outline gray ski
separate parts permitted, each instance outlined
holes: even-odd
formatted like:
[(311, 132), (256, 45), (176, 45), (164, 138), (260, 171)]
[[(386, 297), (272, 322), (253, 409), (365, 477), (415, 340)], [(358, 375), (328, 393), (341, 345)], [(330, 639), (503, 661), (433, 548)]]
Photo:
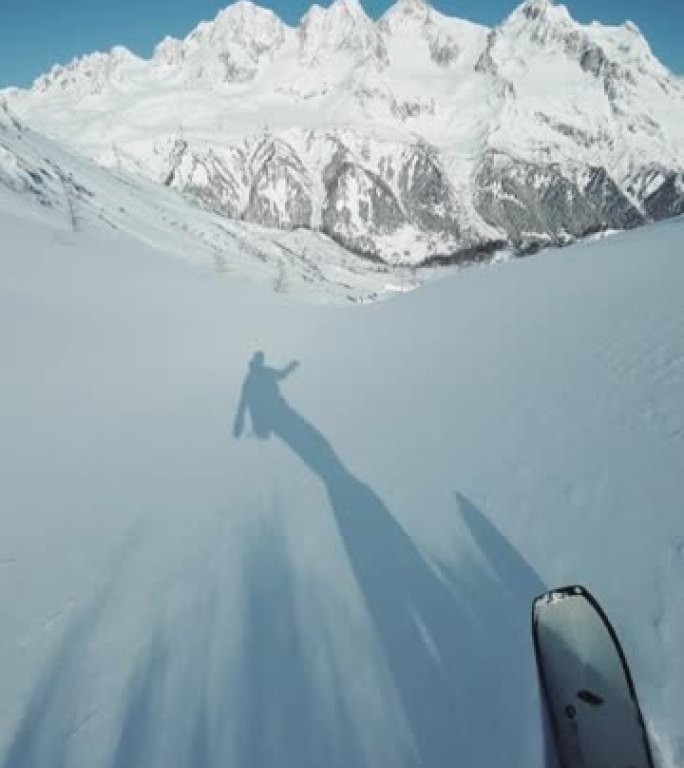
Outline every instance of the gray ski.
[(624, 653), (613, 628), (598, 603), (587, 590), (580, 586), (571, 586), (548, 592), (535, 599), (533, 609), (533, 636), (539, 674), (560, 763), (565, 768), (653, 768), (653, 761), (636, 693)]

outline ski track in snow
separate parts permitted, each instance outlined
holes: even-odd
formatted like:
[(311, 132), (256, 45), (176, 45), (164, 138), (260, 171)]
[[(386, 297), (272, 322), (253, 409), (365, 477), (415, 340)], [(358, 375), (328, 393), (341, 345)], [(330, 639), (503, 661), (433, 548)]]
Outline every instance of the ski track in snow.
[[(683, 220), (500, 265), (473, 269), (382, 304), (347, 308), (310, 305), (264, 286), (206, 272), (114, 233), (87, 230), (61, 238), (56, 224), (27, 222), (1, 211), (0, 337), (5, 362), (0, 398), (8, 407), (0, 442), (2, 543), (0, 594), (0, 767), (5, 768), (212, 768), (218, 765), (328, 767), (548, 766), (529, 628), (531, 598), (548, 587), (582, 581), (601, 599), (625, 646), (661, 768), (675, 768), (682, 760), (684, 527), (680, 485), (684, 464), (684, 323), (681, 310)], [(296, 358), (302, 365), (270, 390), (245, 377), (256, 350), (277, 370)], [(253, 406), (239, 441), (230, 435), (242, 390)], [(258, 438), (260, 413), (270, 434)]]

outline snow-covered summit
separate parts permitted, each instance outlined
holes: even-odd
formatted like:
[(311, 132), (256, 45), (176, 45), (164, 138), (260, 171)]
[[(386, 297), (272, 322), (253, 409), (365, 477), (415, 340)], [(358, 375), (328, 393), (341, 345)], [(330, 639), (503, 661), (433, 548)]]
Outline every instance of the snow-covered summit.
[(565, 5), (553, 3), (549, 0), (526, 0), (511, 12), (500, 26), (509, 29), (526, 29), (535, 42), (543, 44), (556, 35), (558, 31), (571, 27), (574, 23)]
[(304, 66), (315, 64), (320, 65), (336, 54), (350, 54), (361, 60), (372, 58), (384, 63), (387, 56), (382, 39), (374, 23), (367, 15), (358, 0), (335, 0), (327, 9), (315, 4), (304, 16), (299, 26), (300, 60)]
[(272, 11), (260, 7), (246, 0), (241, 0), (219, 12), (213, 21), (200, 23), (182, 42), (168, 37), (155, 49), (152, 63), (175, 67), (185, 80), (200, 80), (210, 83), (250, 81), (256, 74), (263, 58), (274, 54), (285, 41), (290, 30)]
[(541, 19), (548, 22), (554, 19), (570, 19), (570, 15), (566, 6), (562, 4), (555, 3), (554, 0), (525, 0), (511, 12), (507, 18), (508, 21), (521, 17), (531, 20)]
[[(407, 51), (411, 51), (411, 57), (417, 57), (418, 61), (445, 67), (455, 63), (465, 52), (482, 47), (487, 29), (481, 25), (441, 14), (425, 0), (399, 0), (388, 9), (376, 24), (393, 50), (393, 64), (400, 68), (406, 65)], [(466, 59), (470, 59), (466, 52)]]
[(396, 25), (404, 23), (417, 21), (421, 23), (426, 21), (434, 10), (430, 4), (425, 0), (397, 0), (397, 2), (390, 6), (380, 18), (380, 26), (388, 30)]
[(55, 65), (48, 73), (41, 76), (34, 82), (32, 90), (37, 93), (48, 93), (56, 91), (77, 92), (82, 95), (101, 93), (109, 85), (121, 74), (121, 70), (128, 65), (141, 63), (141, 59), (123, 46), (115, 46), (108, 52), (103, 53), (98, 52), (74, 58), (71, 62), (65, 65)]
[(226, 50), (233, 44), (240, 44), (246, 47), (251, 47), (257, 51), (265, 50), (279, 44), (284, 34), (284, 24), (272, 10), (262, 8), (246, 0), (242, 0), (220, 11), (212, 22), (203, 22), (184, 39), (188, 49), (208, 47), (217, 51)]
[[(528, 0), (514, 10), (497, 29), (502, 37), (508, 37), (517, 47), (515, 53), (527, 61), (534, 56), (534, 47), (548, 57), (561, 52), (576, 59), (585, 70), (595, 75), (603, 74), (612, 68), (615, 74), (618, 68), (622, 67), (629, 70), (624, 76), (633, 80), (640, 76), (667, 77), (669, 73), (653, 55), (647, 42), (636, 25), (629, 21), (617, 26), (604, 25), (597, 21), (584, 26), (572, 18), (566, 6), (546, 0)], [(508, 49), (506, 56), (513, 59), (512, 51)], [(524, 48), (527, 43), (533, 48)]]

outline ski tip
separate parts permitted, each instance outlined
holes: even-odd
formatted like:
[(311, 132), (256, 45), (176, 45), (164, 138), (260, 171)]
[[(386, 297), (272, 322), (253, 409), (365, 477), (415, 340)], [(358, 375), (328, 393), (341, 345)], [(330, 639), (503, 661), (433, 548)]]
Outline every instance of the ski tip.
[(570, 597), (576, 597), (580, 596), (585, 598), (594, 604), (596, 602), (588, 589), (581, 585), (576, 584), (553, 589), (541, 594), (534, 598), (532, 607), (536, 608), (543, 604), (552, 603)]
[(565, 586), (551, 589), (533, 598), (531, 615), (533, 627), (536, 627), (541, 612), (544, 608), (568, 598), (583, 598), (593, 606), (599, 613), (603, 613), (597, 600), (586, 587), (580, 584), (573, 584)]

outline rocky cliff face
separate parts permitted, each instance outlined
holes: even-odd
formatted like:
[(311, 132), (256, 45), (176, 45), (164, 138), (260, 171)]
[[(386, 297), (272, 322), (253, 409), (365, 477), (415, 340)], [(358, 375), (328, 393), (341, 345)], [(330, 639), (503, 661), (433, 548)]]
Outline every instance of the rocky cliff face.
[(423, 0), (400, 0), (377, 22), (369, 18), (357, 0), (336, 0), (328, 9), (313, 5), (296, 29), (285, 25), (275, 14), (244, 1), (231, 6), (181, 40), (165, 38), (148, 62), (121, 48), (84, 57), (39, 78), (29, 92), (12, 89), (4, 93), (13, 110), (30, 123), (118, 171), (145, 174), (227, 217), (278, 230), (307, 229), (324, 233), (355, 253), (392, 263), (419, 263), (487, 251), (502, 240), (520, 248), (567, 241), (599, 230), (627, 228), (684, 212), (684, 85), (656, 60), (638, 29), (628, 22), (618, 27), (577, 24), (563, 7), (546, 0), (527, 0), (493, 30), (442, 15)]
[[(353, 252), (390, 262), (405, 261), (403, 250), (421, 246), (427, 259), (437, 247), (441, 255), (458, 252), (459, 247), (471, 245), (476, 239), (464, 237), (457, 197), (440, 162), (439, 153), (424, 142), (398, 147), (395, 142), (371, 142), (348, 132), (290, 132), (289, 140), (266, 135), (257, 140), (249, 139), (224, 154), (212, 149), (191, 149), (186, 141), (177, 140), (168, 155), (170, 167), (165, 172), (165, 184), (197, 198), (207, 207), (228, 217), (279, 229), (291, 230), (302, 228), (319, 230)], [(403, 233), (400, 244), (394, 240), (399, 233)]]
[(605, 229), (628, 229), (643, 223), (644, 216), (619, 189), (603, 168), (586, 168), (577, 179), (566, 178), (557, 164), (541, 165), (531, 163), (499, 153), (489, 153), (477, 169), (474, 184), (476, 189), (475, 204), (482, 217), (493, 226), (505, 231), (516, 246), (524, 248), (551, 243), (560, 243)]

